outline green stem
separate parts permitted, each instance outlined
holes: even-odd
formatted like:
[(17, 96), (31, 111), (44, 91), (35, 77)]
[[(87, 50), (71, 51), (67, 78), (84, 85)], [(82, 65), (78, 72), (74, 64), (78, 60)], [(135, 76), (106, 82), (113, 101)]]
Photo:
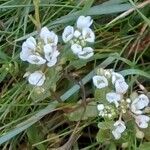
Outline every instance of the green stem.
[(37, 31), (40, 31), (41, 27), (40, 18), (39, 8), (40, 0), (33, 0), (33, 2), (35, 9), (35, 16), (36, 24), (35, 24), (37, 28)]

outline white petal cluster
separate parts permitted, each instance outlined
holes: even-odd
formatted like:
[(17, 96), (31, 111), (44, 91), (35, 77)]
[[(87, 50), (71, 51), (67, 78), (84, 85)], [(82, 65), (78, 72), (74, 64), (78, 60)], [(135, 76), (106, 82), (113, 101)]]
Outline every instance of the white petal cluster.
[(150, 117), (145, 115), (137, 115), (139, 116), (135, 116), (135, 121), (137, 125), (141, 128), (147, 128), (148, 126), (148, 122), (150, 121)]
[(106, 98), (109, 103), (114, 103), (117, 108), (119, 105), (119, 103), (118, 103), (122, 98), (123, 97), (119, 94), (114, 92), (111, 92), (106, 94)]
[(103, 88), (108, 86), (108, 81), (106, 77), (105, 76), (101, 76), (97, 75), (93, 77), (93, 84), (99, 89)]
[(57, 49), (58, 37), (53, 31), (49, 31), (47, 27), (43, 27), (41, 30), (40, 34), (40, 38), (37, 43), (36, 39), (33, 37), (29, 37), (22, 45), (22, 50), (20, 54), (20, 58), (24, 61), (26, 61), (30, 63), (31, 64), (41, 65), (47, 63), (47, 66), (50, 67), (54, 66), (56, 64), (59, 53)]
[(115, 87), (116, 93), (125, 94), (126, 93), (128, 89), (128, 85), (125, 81), (124, 77), (120, 74), (115, 72), (113, 72), (112, 75), (112, 83)]
[(124, 122), (120, 120), (119, 120), (115, 122), (114, 125), (114, 130), (113, 128), (112, 133), (115, 139), (118, 139), (116, 140), (120, 139), (122, 133), (125, 131), (126, 127)]
[(42, 86), (46, 78), (44, 73), (41, 71), (36, 71), (32, 73), (26, 72), (24, 76), (25, 77), (29, 78), (28, 79), (28, 81), (31, 85), (38, 86)]
[(148, 126), (148, 122), (150, 121), (150, 117), (146, 115), (143, 115), (144, 111), (143, 110), (147, 107), (148, 107), (149, 102), (149, 98), (145, 95), (144, 94), (140, 94), (139, 96), (135, 98), (131, 104), (130, 108), (133, 114), (134, 112), (134, 115), (133, 115), (135, 119), (136, 124), (140, 127), (138, 128), (147, 128)]
[(93, 43), (95, 40), (95, 36), (94, 32), (90, 29), (91, 24), (92, 26), (93, 21), (90, 16), (84, 17), (86, 16), (80, 16), (77, 20), (76, 27), (77, 28), (75, 28), (71, 26), (67, 26), (64, 30), (62, 36), (63, 41), (66, 43), (68, 43), (68, 41), (71, 45), (71, 49), (73, 53), (77, 55), (80, 59), (87, 59), (93, 56), (94, 55), (93, 50), (91, 47), (87, 46), (88, 43)]
[(123, 100), (123, 95), (127, 92), (128, 86), (126, 82), (125, 81), (124, 77), (120, 74), (115, 72), (111, 69), (107, 70), (107, 69), (105, 70), (101, 68), (96, 72), (99, 72), (97, 73), (101, 75), (95, 75), (93, 78), (93, 83), (96, 87), (96, 88), (100, 89), (110, 86), (114, 85), (115, 91), (113, 91), (113, 87), (112, 86), (112, 91), (107, 93), (106, 95), (106, 99), (109, 103), (113, 103), (118, 108), (120, 104), (121, 100)]
[[(57, 58), (59, 54), (58, 50), (57, 49), (58, 37), (53, 31), (49, 31), (47, 27), (43, 27), (40, 32), (40, 36), (38, 40), (36, 41), (37, 40), (33, 37), (29, 37), (22, 45), (22, 50), (20, 53), (20, 57), (23, 61), (27, 61), (28, 63), (40, 66), (40, 65), (47, 64), (48, 67), (50, 67), (54, 66), (57, 62)], [(44, 83), (45, 79), (45, 74), (40, 71), (35, 71), (29, 75), (25, 74), (24, 76), (28, 76), (28, 80), (31, 85), (40, 86)]]
[(149, 102), (149, 100), (147, 96), (143, 94), (140, 95), (136, 98), (135, 98), (131, 104), (131, 110), (133, 113), (139, 115), (137, 114), (141, 114), (144, 112), (142, 110), (146, 107), (148, 106)]
[[(106, 101), (103, 103), (97, 105), (97, 109), (99, 113), (99, 116), (109, 119), (115, 118), (119, 115), (119, 120), (114, 123), (114, 127), (112, 131), (112, 133), (115, 139), (117, 139), (121, 138), (121, 134), (125, 131), (126, 127), (125, 124), (126, 123), (121, 120), (124, 115), (122, 114), (127, 114), (127, 111), (134, 118), (135, 122), (139, 128), (147, 128), (150, 120), (150, 117), (144, 114), (146, 111), (149, 104), (149, 98), (144, 94), (142, 94), (138, 95), (137, 93), (133, 92), (129, 98), (124, 95), (127, 91), (128, 89), (128, 85), (125, 81), (124, 77), (121, 74), (117, 73), (110, 69), (111, 70), (105, 70), (101, 68), (97, 70), (97, 74), (93, 78), (93, 83), (96, 88), (102, 90), (100, 89), (105, 88), (107, 89), (101, 92), (104, 92), (108, 90), (109, 92), (103, 94), (106, 94)], [(143, 137), (144, 136), (141, 131), (137, 134), (142, 134), (137, 136), (139, 137)], [(115, 104), (115, 107), (111, 106)], [(109, 88), (112, 87), (112, 89)]]

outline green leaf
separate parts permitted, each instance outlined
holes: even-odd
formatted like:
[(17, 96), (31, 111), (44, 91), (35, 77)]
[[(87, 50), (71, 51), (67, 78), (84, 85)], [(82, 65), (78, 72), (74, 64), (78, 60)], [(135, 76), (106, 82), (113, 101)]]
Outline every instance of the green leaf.
[(32, 99), (34, 102), (38, 102), (43, 100), (50, 96), (51, 94), (49, 90), (45, 89), (42, 87), (33, 87), (32, 85), (32, 88), (29, 84), (29, 91), (32, 93), (30, 95)]
[(102, 143), (107, 141), (107, 140), (111, 139), (111, 137), (110, 130), (106, 129), (108, 130), (104, 130), (100, 129), (97, 134), (96, 138), (98, 142)]
[[(93, 102), (89, 103), (86, 107), (86, 111), (84, 112), (84, 107), (79, 108), (76, 110), (66, 115), (69, 119), (69, 120), (74, 121), (79, 121), (80, 119), (85, 120), (86, 120), (91, 117), (95, 117), (99, 115), (98, 114), (97, 107), (95, 102)], [(84, 115), (82, 114), (84, 113)], [(80, 102), (81, 104), (81, 101)]]
[(135, 69), (127, 69), (125, 70), (119, 72), (119, 73), (125, 76), (130, 75), (139, 75), (147, 78), (150, 79), (150, 74), (141, 70)]
[[(30, 143), (33, 144), (34, 144), (43, 140), (42, 136), (39, 129), (34, 125), (35, 126), (30, 126), (32, 127), (28, 128), (27, 133), (28, 138)], [(40, 144), (35, 147), (39, 150), (45, 150), (45, 148), (43, 144)]]
[(54, 67), (50, 69), (49, 68), (47, 75), (46, 73), (47, 77), (44, 87), (46, 88), (44, 89), (50, 89), (54, 91), (56, 90), (56, 84), (59, 79), (60, 79), (60, 75), (58, 67), (54, 68)]
[(145, 142), (139, 146), (138, 150), (149, 150), (150, 148), (150, 142)]
[(100, 103), (108, 104), (108, 103), (106, 99), (106, 94), (112, 90), (108, 87), (107, 87), (100, 89), (96, 89), (95, 92), (95, 100), (99, 102)]
[(99, 122), (98, 124), (98, 128), (103, 129), (101, 130), (112, 129), (114, 122), (115, 121), (107, 121), (103, 122)]
[(7, 54), (5, 54), (0, 48), (0, 59), (5, 60), (5, 61), (8, 60), (9, 56), (8, 58)]
[(76, 67), (74, 68), (79, 69), (85, 66), (86, 66), (86, 65), (88, 61), (87, 60), (83, 60), (79, 59), (77, 60), (72, 61), (71, 60), (70, 65)]

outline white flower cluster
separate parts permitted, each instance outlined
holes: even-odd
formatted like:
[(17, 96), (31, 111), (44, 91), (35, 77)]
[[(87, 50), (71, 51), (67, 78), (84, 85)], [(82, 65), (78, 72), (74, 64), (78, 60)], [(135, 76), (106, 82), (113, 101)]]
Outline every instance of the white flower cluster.
[[(54, 66), (57, 62), (57, 58), (59, 54), (58, 50), (57, 49), (58, 37), (53, 31), (49, 31), (47, 27), (43, 27), (40, 32), (40, 36), (38, 40), (36, 41), (37, 40), (33, 37), (29, 37), (22, 45), (22, 50), (20, 54), (20, 58), (24, 61), (27, 61), (28, 63), (40, 66), (40, 65), (47, 64), (48, 67), (50, 67)], [(39, 70), (32, 73), (27, 72), (24, 76), (24, 77), (28, 77), (28, 79), (29, 83), (33, 85), (40, 86), (44, 83), (45, 79), (45, 77), (44, 73), (40, 70)]]
[(116, 113), (114, 109), (113, 109), (109, 106), (104, 106), (103, 104), (99, 104), (98, 103), (97, 108), (99, 112), (99, 116), (110, 118), (111, 118), (116, 115)]
[[(118, 108), (119, 104), (123, 99), (123, 95), (127, 92), (128, 86), (128, 85), (125, 81), (124, 77), (120, 74), (112, 71), (113, 70), (101, 70), (101, 74), (103, 75), (95, 75), (93, 78), (93, 82), (95, 86), (99, 89), (101, 89), (107, 87), (111, 84), (114, 86), (114, 90), (113, 90), (110, 92), (106, 94), (106, 98), (109, 103), (114, 103), (117, 108)], [(111, 80), (111, 83), (108, 82)]]
[(148, 126), (148, 122), (150, 121), (150, 117), (146, 115), (144, 115), (144, 110), (147, 106), (148, 108), (149, 101), (148, 97), (146, 95), (142, 94), (140, 95), (134, 99), (132, 103), (131, 104), (130, 108), (132, 113), (133, 113), (133, 116), (135, 119), (136, 124), (141, 128), (147, 128)]
[[(39, 66), (43, 65), (46, 66), (50, 67), (54, 66), (57, 62), (57, 58), (60, 54), (57, 49), (58, 40), (58, 36), (52, 31), (49, 31), (47, 27), (42, 27), (39, 36), (37, 40), (33, 37), (29, 37), (22, 45), (22, 51), (20, 52), (20, 56), (21, 60), (26, 61), (31, 64)], [(92, 43), (95, 41), (95, 37), (94, 33), (90, 28), (91, 24), (92, 26), (93, 21), (90, 16), (84, 17), (86, 16), (80, 16), (77, 21), (77, 26), (78, 27), (74, 28), (71, 26), (67, 26), (64, 30), (63, 35), (62, 33), (62, 38), (65, 43), (70, 42), (73, 53), (77, 55), (80, 59), (87, 59), (94, 55), (92, 48), (87, 46), (88, 43)], [(29, 72), (25, 73), (24, 77), (27, 77), (30, 84), (37, 86), (42, 86), (46, 78), (44, 72), (40, 69), (36, 71), (31, 73)]]
[(112, 133), (115, 138), (116, 139), (117, 139), (121, 138), (121, 134), (125, 131), (126, 127), (124, 122), (121, 120), (119, 120), (114, 123), (114, 127), (112, 131)]
[[(98, 73), (99, 75), (95, 75), (93, 78), (93, 82), (97, 89), (107, 88), (112, 86), (113, 91), (106, 93), (106, 99), (108, 103), (108, 105), (104, 106), (104, 104), (99, 104), (98, 103), (97, 108), (99, 112), (99, 116), (110, 118), (111, 118), (116, 115), (116, 111), (120, 114), (128, 112), (127, 111), (127, 110), (131, 113), (134, 118), (137, 125), (141, 128), (147, 128), (148, 126), (148, 122), (150, 121), (150, 117), (146, 115), (143, 114), (146, 107), (148, 107), (149, 101), (148, 97), (146, 95), (142, 94), (133, 99), (129, 98), (124, 98), (124, 94), (126, 93), (128, 89), (128, 85), (125, 81), (124, 77), (122, 75), (111, 70), (108, 70), (100, 69)], [(121, 117), (119, 120), (114, 123), (114, 127), (112, 131), (112, 133), (115, 138), (115, 139), (119, 139), (121, 136), (121, 135), (125, 130), (126, 129), (125, 122), (121, 120)], [(110, 104), (114, 104), (116, 108), (116, 110), (115, 112), (113, 107), (110, 107)], [(109, 114), (108, 111), (108, 106), (109, 108)], [(107, 112), (106, 110), (107, 107)]]
[(77, 21), (76, 26), (76, 28), (75, 28), (72, 26), (67, 26), (64, 30), (63, 35), (62, 33), (62, 38), (65, 43), (69, 43), (68, 42), (71, 44), (71, 48), (72, 52), (76, 55), (81, 59), (87, 59), (94, 55), (93, 50), (91, 47), (87, 46), (88, 43), (93, 43), (95, 40), (95, 36), (94, 32), (90, 29), (91, 24), (92, 26), (93, 21), (90, 16), (84, 17), (86, 16), (80, 16)]

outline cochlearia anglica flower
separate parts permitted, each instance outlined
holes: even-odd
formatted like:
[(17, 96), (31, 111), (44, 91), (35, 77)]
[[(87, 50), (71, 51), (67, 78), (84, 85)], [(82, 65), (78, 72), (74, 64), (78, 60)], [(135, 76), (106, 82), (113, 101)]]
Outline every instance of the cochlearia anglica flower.
[(47, 61), (47, 66), (50, 67), (54, 66), (56, 64), (58, 55), (60, 54), (57, 49), (57, 47), (53, 45), (48, 44), (44, 46), (44, 49), (45, 57), (48, 62)]
[(33, 37), (29, 37), (23, 44), (22, 46), (22, 50), (20, 54), (20, 58), (24, 61), (26, 61), (32, 64), (35, 64), (40, 65), (45, 63), (47, 61), (42, 57), (41, 57), (39, 53), (36, 52), (36, 48), (37, 44), (35, 39)]
[(77, 28), (81, 29), (86, 28), (88, 28), (92, 25), (93, 21), (90, 16), (85, 16), (87, 17), (83, 16), (80, 16), (77, 20)]
[(117, 108), (119, 105), (119, 103), (118, 103), (122, 98), (123, 97), (119, 94), (114, 92), (111, 92), (106, 94), (106, 98), (109, 103), (114, 103)]
[(49, 31), (47, 27), (44, 27), (41, 29), (39, 41), (37, 43), (35, 39), (36, 38), (30, 37), (24, 42), (22, 46), (22, 50), (20, 54), (20, 58), (24, 61), (26, 61), (30, 63), (31, 64), (41, 65), (47, 63), (47, 66), (50, 67), (54, 66), (56, 64), (59, 53), (57, 49), (58, 38), (56, 34), (52, 31)]
[(46, 78), (45, 79), (45, 74), (41, 71), (36, 71), (32, 73), (28, 76), (28, 82), (32, 85), (38, 86), (42, 86)]
[(93, 31), (89, 28), (83, 28), (82, 33), (83, 40), (87, 42), (93, 43), (95, 40), (95, 35)]
[(57, 45), (58, 41), (58, 36), (52, 31), (48, 31), (50, 30), (46, 27), (43, 27), (41, 30), (40, 34), (40, 38), (44, 41), (44, 44)]
[(67, 26), (67, 28), (66, 26), (63, 32), (62, 37), (62, 38), (65, 43), (69, 42), (73, 37), (74, 35), (74, 28), (71, 26)]
[(125, 131), (126, 127), (124, 122), (120, 120), (119, 120), (115, 122), (114, 125), (114, 130), (113, 128), (112, 133), (115, 138), (116, 139), (120, 139), (121, 138), (121, 134)]
[(127, 91), (129, 86), (128, 85), (125, 81), (124, 77), (120, 74), (118, 73), (113, 72), (112, 75), (112, 84), (115, 85), (116, 92), (120, 94), (125, 94)]
[(115, 84), (116, 81), (120, 79), (124, 81), (125, 81), (124, 77), (120, 74), (115, 72), (112, 72), (112, 84)]
[(142, 109), (143, 109), (148, 106), (149, 102), (149, 100), (147, 96), (143, 94), (139, 95), (136, 99), (135, 97), (135, 101), (134, 99), (133, 102), (131, 104), (131, 111), (136, 114), (142, 114)]
[(97, 75), (93, 77), (93, 84), (99, 89), (103, 88), (108, 86), (108, 79), (107, 81), (106, 77)]
[(73, 44), (71, 47), (72, 52), (77, 55), (80, 59), (87, 59), (93, 56), (94, 54), (93, 49), (90, 47), (86, 47), (82, 48), (79, 44)]
[(141, 128), (147, 128), (148, 126), (148, 122), (150, 121), (150, 117), (145, 115), (137, 115), (139, 116), (135, 116), (135, 121), (137, 125)]

